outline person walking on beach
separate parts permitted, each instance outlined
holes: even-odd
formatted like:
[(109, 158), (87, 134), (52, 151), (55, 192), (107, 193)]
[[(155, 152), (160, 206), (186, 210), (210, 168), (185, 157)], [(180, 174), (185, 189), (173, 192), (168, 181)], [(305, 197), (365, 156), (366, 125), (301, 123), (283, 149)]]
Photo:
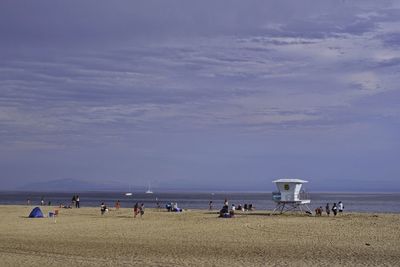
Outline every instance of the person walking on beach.
[(327, 216), (330, 216), (330, 208), (329, 203), (327, 203), (325, 209), (325, 210), (327, 214)]
[(120, 202), (118, 199), (117, 202), (116, 201), (115, 206), (116, 210), (119, 210), (120, 206), (121, 208)]
[(139, 212), (139, 205), (137, 201), (134, 206), (134, 210), (133, 208), (134, 214), (134, 218), (136, 218), (136, 217)]
[(139, 208), (140, 216), (141, 218), (144, 214), (144, 203), (141, 203), (140, 207)]
[(101, 215), (105, 215), (103, 214), (108, 211), (108, 210), (104, 202), (102, 202), (101, 205)]
[(211, 199), (209, 202), (209, 210), (211, 211), (213, 207), (212, 204), (213, 206), (213, 202)]
[(75, 204), (76, 208), (80, 208), (80, 200), (79, 195), (77, 195), (75, 200)]
[(338, 215), (337, 214), (337, 207), (336, 203), (334, 203), (332, 209), (334, 216)]
[(339, 214), (343, 214), (342, 213), (344, 209), (344, 206), (342, 202), (340, 201), (339, 200), (338, 207)]

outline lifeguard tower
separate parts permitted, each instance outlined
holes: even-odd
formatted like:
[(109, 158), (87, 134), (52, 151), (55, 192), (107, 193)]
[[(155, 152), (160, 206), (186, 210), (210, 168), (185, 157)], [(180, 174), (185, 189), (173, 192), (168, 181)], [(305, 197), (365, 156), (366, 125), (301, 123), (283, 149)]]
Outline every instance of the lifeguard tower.
[(272, 182), (276, 184), (279, 192), (272, 192), (272, 198), (277, 204), (277, 205), (273, 212), (280, 211), (278, 212), (282, 213), (289, 211), (305, 211), (311, 212), (310, 208), (307, 206), (311, 201), (305, 192), (302, 188), (303, 184), (309, 182), (304, 180), (298, 179), (279, 179)]

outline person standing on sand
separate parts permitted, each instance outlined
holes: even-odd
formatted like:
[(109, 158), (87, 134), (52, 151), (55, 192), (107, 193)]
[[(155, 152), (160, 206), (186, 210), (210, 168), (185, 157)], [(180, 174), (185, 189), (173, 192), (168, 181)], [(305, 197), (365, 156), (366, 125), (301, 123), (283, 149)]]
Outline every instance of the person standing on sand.
[(141, 203), (141, 205), (139, 209), (140, 215), (141, 218), (144, 214), (144, 203)]
[(117, 202), (116, 201), (115, 206), (116, 210), (120, 210), (118, 209), (122, 206), (120, 206), (120, 202), (118, 199)]
[(334, 203), (332, 209), (334, 216), (338, 215), (337, 214), (337, 207), (336, 203)]
[(103, 214), (108, 211), (106, 206), (104, 202), (102, 202), (101, 205), (101, 215), (105, 215)]
[(77, 204), (75, 204), (76, 208), (80, 208), (80, 199), (78, 194), (76, 197), (75, 203)]
[(340, 201), (339, 200), (338, 206), (339, 214), (342, 214), (344, 207), (343, 203)]
[(330, 216), (330, 208), (329, 203), (327, 203), (325, 209), (325, 210), (327, 214), (327, 216)]
[(228, 206), (228, 201), (226, 197), (224, 201), (224, 206)]
[(41, 206), (44, 206), (44, 197), (42, 197), (41, 200)]
[(71, 201), (72, 203), (71, 207), (72, 206), (75, 206), (76, 204), (76, 195), (74, 194)]
[(209, 210), (212, 210), (213, 206), (212, 208), (213, 201), (211, 199), (209, 202)]
[(139, 206), (137, 201), (134, 206), (134, 210), (133, 208), (134, 214), (134, 218), (136, 218), (136, 217), (139, 212)]

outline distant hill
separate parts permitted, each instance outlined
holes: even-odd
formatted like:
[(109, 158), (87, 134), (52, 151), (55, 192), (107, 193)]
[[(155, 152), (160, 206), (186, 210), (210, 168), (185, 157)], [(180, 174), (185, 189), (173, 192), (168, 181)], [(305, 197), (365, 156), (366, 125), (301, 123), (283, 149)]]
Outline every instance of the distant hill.
[(56, 179), (58, 180), (53, 180), (41, 182), (36, 182), (27, 184), (23, 186), (17, 188), (17, 190), (36, 191), (45, 191), (52, 192), (50, 191), (61, 192), (72, 192), (95, 191), (126, 191), (128, 186), (123, 185), (118, 183), (110, 182), (101, 182), (97, 183), (74, 179)]

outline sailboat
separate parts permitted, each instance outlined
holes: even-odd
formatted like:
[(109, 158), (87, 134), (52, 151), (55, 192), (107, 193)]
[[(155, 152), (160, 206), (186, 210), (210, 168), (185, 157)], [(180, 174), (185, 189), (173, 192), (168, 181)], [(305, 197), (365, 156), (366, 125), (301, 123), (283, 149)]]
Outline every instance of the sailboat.
[(129, 184), (129, 192), (127, 192), (126, 191), (125, 196), (132, 196), (131, 187)]
[(153, 191), (151, 190), (150, 183), (148, 184), (148, 188), (146, 192), (144, 193), (149, 194), (153, 194)]

